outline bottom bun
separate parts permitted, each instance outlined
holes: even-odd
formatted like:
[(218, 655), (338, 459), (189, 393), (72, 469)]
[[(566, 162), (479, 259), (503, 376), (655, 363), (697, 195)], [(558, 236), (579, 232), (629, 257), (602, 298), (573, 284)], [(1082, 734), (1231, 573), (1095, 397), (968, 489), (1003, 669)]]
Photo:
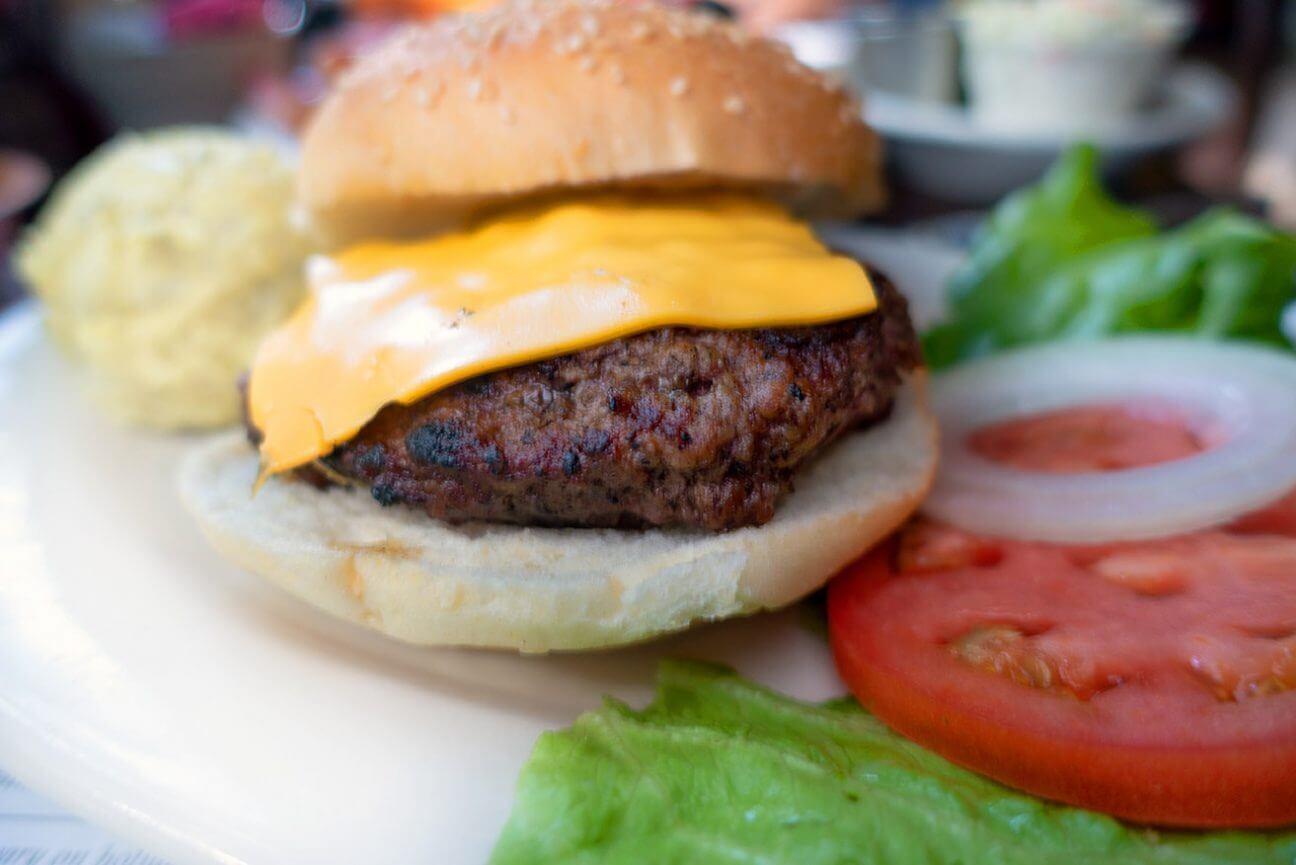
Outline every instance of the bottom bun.
[(937, 429), (923, 401), (921, 375), (906, 384), (888, 421), (843, 438), (801, 472), (795, 488), (768, 524), (721, 534), (674, 530), (549, 529), (489, 524), (447, 525), (412, 509), (384, 509), (363, 492), (339, 488), (321, 490), (290, 477), (274, 477), (253, 497), (258, 460), (241, 435), (228, 434), (198, 447), (185, 460), (179, 476), (182, 498), (218, 552), (326, 612), (411, 643), (509, 648), (528, 652), (585, 649), (631, 643), (707, 621), (785, 606), (815, 589), (890, 532), (917, 507), (932, 481), (937, 458)]

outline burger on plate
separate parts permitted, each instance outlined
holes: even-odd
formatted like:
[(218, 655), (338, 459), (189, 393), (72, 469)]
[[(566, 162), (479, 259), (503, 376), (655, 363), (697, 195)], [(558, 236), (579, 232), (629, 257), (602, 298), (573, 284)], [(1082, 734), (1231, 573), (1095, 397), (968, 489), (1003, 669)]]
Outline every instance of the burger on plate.
[(262, 343), (245, 386), (249, 432), (206, 444), (186, 462), (181, 482), (187, 504), (221, 553), (323, 609), (409, 642), (545, 650), (600, 647), (637, 641), (700, 622), (786, 605), (816, 588), (908, 517), (929, 487), (936, 461), (936, 429), (923, 404), (921, 356), (903, 297), (884, 276), (822, 244), (805, 218), (861, 215), (882, 201), (879, 145), (850, 96), (778, 47), (704, 14), (649, 5), (562, 1), (509, 5), (408, 30), (357, 64), (321, 107), (301, 142), (300, 198), (337, 249), (310, 265), (311, 295), (291, 320)]

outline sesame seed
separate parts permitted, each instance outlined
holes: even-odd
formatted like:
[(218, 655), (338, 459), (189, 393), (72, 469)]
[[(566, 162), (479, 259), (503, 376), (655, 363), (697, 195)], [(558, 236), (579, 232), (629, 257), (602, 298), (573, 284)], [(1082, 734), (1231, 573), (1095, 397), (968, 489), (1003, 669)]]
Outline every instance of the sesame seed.
[(678, 76), (671, 81), (669, 85), (669, 91), (672, 96), (681, 97), (687, 94), (689, 87), (689, 82), (687, 78), (683, 76)]
[(577, 63), (582, 72), (591, 72), (597, 67), (597, 60), (591, 55), (586, 54), (581, 57)]
[(581, 20), (581, 27), (585, 33), (592, 37), (596, 36), (600, 33), (600, 28), (597, 19), (591, 15), (584, 15)]
[(647, 23), (643, 21), (635, 21), (631, 26), (628, 34), (630, 39), (637, 42), (643, 41), (651, 34), (651, 30)]
[(500, 112), (501, 118), (506, 124), (511, 125), (516, 121), (516, 114), (512, 107), (506, 104), (502, 104), (500, 107)]
[(730, 95), (723, 101), (723, 108), (727, 113), (734, 114), (740, 114), (744, 112), (746, 108), (745, 102), (740, 96), (734, 95)]
[(469, 97), (475, 101), (480, 100), (483, 94), (483, 81), (478, 77), (473, 77), (467, 83), (467, 90)]
[(480, 57), (477, 51), (469, 50), (461, 43), (456, 43), (453, 52), (454, 58), (463, 71), (468, 71), (474, 68), (479, 61)]
[(626, 82), (626, 76), (624, 71), (620, 65), (613, 65), (610, 70), (612, 79), (616, 85), (624, 85)]
[(508, 30), (508, 40), (511, 44), (526, 45), (533, 43), (540, 36), (541, 28), (539, 22), (532, 20), (524, 20)]
[(713, 31), (713, 26), (709, 16), (695, 14), (688, 17), (685, 22), (685, 35), (692, 37), (697, 37), (705, 35)]

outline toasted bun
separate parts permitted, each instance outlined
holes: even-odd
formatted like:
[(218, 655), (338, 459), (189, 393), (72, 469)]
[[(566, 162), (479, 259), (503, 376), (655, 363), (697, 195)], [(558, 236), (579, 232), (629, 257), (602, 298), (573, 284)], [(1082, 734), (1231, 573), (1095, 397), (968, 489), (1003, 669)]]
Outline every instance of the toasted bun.
[(239, 434), (229, 434), (199, 447), (187, 457), (180, 475), (181, 496), (219, 553), (333, 615), (411, 643), (486, 646), (537, 652), (603, 647), (639, 641), (705, 621), (785, 606), (822, 585), (834, 573), (892, 531), (918, 506), (932, 479), (937, 457), (937, 429), (923, 402), (920, 379), (905, 387), (889, 421), (842, 440), (806, 469), (770, 524), (726, 533), (522, 528), (498, 525), (449, 526), (409, 509), (383, 509), (365, 493), (336, 488), (324, 491), (290, 478), (272, 478), (255, 498), (251, 493), (258, 459)]
[(879, 140), (862, 122), (859, 106), (837, 83), (796, 62), (783, 46), (747, 35), (736, 26), (696, 12), (608, 0), (513, 0), (492, 11), (409, 28), (349, 70), (315, 115), (303, 138), (300, 195), (319, 223), (335, 236), (403, 233), (450, 226), (508, 199), (549, 194), (573, 187), (745, 188), (783, 200), (807, 216), (850, 216), (877, 207), (883, 199)]

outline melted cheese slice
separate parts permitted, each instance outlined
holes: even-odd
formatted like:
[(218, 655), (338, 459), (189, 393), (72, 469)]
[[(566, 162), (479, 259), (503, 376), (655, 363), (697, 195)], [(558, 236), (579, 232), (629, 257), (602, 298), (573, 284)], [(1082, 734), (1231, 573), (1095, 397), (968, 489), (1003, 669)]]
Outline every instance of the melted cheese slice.
[(562, 355), (636, 333), (669, 325), (730, 329), (818, 324), (864, 314), (877, 308), (870, 278), (856, 261), (830, 253), (804, 224), (773, 204), (731, 196), (636, 200), (609, 197), (570, 201), (495, 218), (466, 231), (420, 242), (364, 244), (310, 263), (311, 294), (290, 320), (262, 343), (251, 371), (249, 401), (252, 422), (262, 431), (262, 477), (310, 463), (352, 437), (388, 403), (410, 403), (476, 375)]

